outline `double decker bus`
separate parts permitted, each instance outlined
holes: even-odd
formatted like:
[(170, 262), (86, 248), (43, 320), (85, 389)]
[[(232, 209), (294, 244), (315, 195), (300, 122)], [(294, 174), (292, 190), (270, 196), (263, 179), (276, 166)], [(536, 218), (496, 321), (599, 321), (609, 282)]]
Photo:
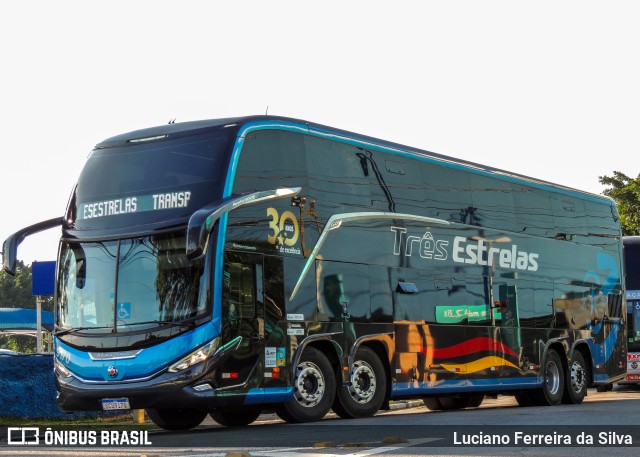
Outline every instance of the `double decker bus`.
[(627, 384), (636, 384), (640, 382), (640, 236), (623, 236), (626, 294), (627, 314), (627, 332), (628, 337), (627, 372), (625, 379), (620, 383)]
[(624, 378), (626, 366), (626, 326), (620, 324), (623, 299), (621, 230), (616, 206), (611, 199), (486, 166), (300, 120), (271, 116), (253, 116), (170, 124), (119, 135), (99, 143), (89, 156), (62, 216), (21, 229), (3, 243), (4, 270), (15, 271), (17, 247), (27, 235), (61, 225), (56, 281), (55, 371), (59, 407), (65, 411), (145, 409), (155, 423), (166, 430), (195, 428), (209, 413), (218, 423), (229, 426), (251, 424), (265, 408), (274, 411), (287, 422), (307, 422), (322, 419), (330, 409), (343, 418), (371, 416), (395, 399), (423, 398), (428, 408), (440, 410), (479, 406), (485, 395), (510, 394), (523, 406), (582, 402), (589, 386), (605, 385)]

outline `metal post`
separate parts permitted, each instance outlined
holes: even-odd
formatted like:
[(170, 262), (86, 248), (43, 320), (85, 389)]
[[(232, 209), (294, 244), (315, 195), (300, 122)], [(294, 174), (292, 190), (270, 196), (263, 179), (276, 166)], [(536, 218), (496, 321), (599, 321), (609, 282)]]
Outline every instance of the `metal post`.
[(36, 295), (36, 306), (37, 304), (36, 310), (37, 314), (36, 321), (36, 353), (42, 352), (42, 309), (43, 297), (40, 295)]

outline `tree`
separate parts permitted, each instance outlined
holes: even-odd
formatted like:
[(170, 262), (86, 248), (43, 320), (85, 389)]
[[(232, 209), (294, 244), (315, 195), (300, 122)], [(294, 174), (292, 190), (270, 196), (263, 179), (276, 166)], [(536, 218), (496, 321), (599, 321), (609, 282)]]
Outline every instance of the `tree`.
[[(25, 265), (23, 261), (18, 261), (15, 277), (10, 275), (4, 271), (0, 271), (0, 308), (17, 308), (36, 309), (36, 297), (32, 295), (32, 270), (30, 265)], [(0, 348), (4, 348), (24, 353), (30, 353), (34, 351), (36, 339), (31, 336), (21, 335), (0, 335)], [(42, 306), (43, 311), (53, 311), (53, 297), (46, 297)]]
[(32, 282), (32, 274), (30, 266), (25, 266), (24, 262), (18, 260), (16, 275), (12, 276), (4, 271), (0, 271), (0, 307), (13, 308), (25, 308), (34, 309), (36, 306), (36, 301), (31, 292)]
[(612, 177), (606, 176), (599, 176), (600, 184), (612, 187), (604, 190), (603, 194), (612, 198), (616, 201), (620, 217), (623, 235), (627, 236), (636, 235), (640, 235), (640, 175), (636, 178), (631, 178), (620, 172), (614, 171)]

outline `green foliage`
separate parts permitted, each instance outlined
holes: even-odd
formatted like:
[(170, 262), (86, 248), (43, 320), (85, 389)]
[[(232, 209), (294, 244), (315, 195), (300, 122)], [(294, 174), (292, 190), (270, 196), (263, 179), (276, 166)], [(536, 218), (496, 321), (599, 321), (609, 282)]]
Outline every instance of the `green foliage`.
[[(25, 265), (23, 261), (18, 261), (16, 275), (12, 276), (4, 271), (0, 271), (0, 308), (15, 308), (36, 309), (36, 297), (32, 295), (32, 270), (30, 265)], [(36, 340), (33, 336), (21, 335), (6, 335), (0, 335), (0, 348), (4, 348), (23, 353), (30, 353), (34, 352), (36, 345)], [(53, 297), (46, 297), (42, 306), (42, 311), (53, 311)]]
[(28, 335), (0, 335), (0, 348), (4, 349), (8, 349), (19, 353), (30, 354), (35, 352), (37, 344), (37, 341), (35, 337)]
[(4, 271), (0, 271), (0, 308), (23, 308), (34, 309), (36, 305), (35, 297), (31, 295), (32, 279), (31, 267), (25, 265), (22, 261), (18, 261), (16, 275), (12, 276)]
[(640, 235), (640, 175), (636, 178), (631, 178), (620, 172), (614, 171), (612, 177), (606, 176), (600, 176), (599, 180), (601, 184), (612, 187), (605, 190), (603, 194), (612, 198), (616, 201), (621, 220), (622, 230), (624, 236)]

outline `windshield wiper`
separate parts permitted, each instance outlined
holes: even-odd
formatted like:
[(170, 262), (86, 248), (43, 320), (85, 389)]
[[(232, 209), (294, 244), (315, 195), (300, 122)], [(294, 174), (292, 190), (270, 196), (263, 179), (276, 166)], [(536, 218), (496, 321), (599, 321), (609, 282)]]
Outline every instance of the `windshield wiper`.
[[(151, 324), (168, 325), (176, 327), (195, 328), (195, 321), (188, 322), (164, 321), (153, 320), (149, 321), (119, 324), (120, 325), (125, 325), (129, 327), (137, 325)], [(54, 336), (61, 336), (69, 333), (74, 332), (85, 330), (100, 329), (109, 328), (113, 329), (113, 326), (109, 325), (107, 326), (103, 326), (81, 327), (66, 329), (58, 331), (53, 333)]]
[(149, 324), (153, 324), (166, 325), (193, 328), (195, 327), (195, 320), (187, 323), (174, 321), (152, 320), (151, 321), (135, 322), (127, 323), (123, 323), (119, 320), (119, 325), (125, 325), (129, 327), (137, 325)]
[(106, 326), (92, 326), (82, 327), (72, 328), (56, 331), (58, 332), (53, 332), (54, 337), (55, 336), (59, 336), (67, 334), (71, 332), (74, 332), (83, 330), (100, 329), (109, 328), (113, 329), (113, 325), (108, 325)]

